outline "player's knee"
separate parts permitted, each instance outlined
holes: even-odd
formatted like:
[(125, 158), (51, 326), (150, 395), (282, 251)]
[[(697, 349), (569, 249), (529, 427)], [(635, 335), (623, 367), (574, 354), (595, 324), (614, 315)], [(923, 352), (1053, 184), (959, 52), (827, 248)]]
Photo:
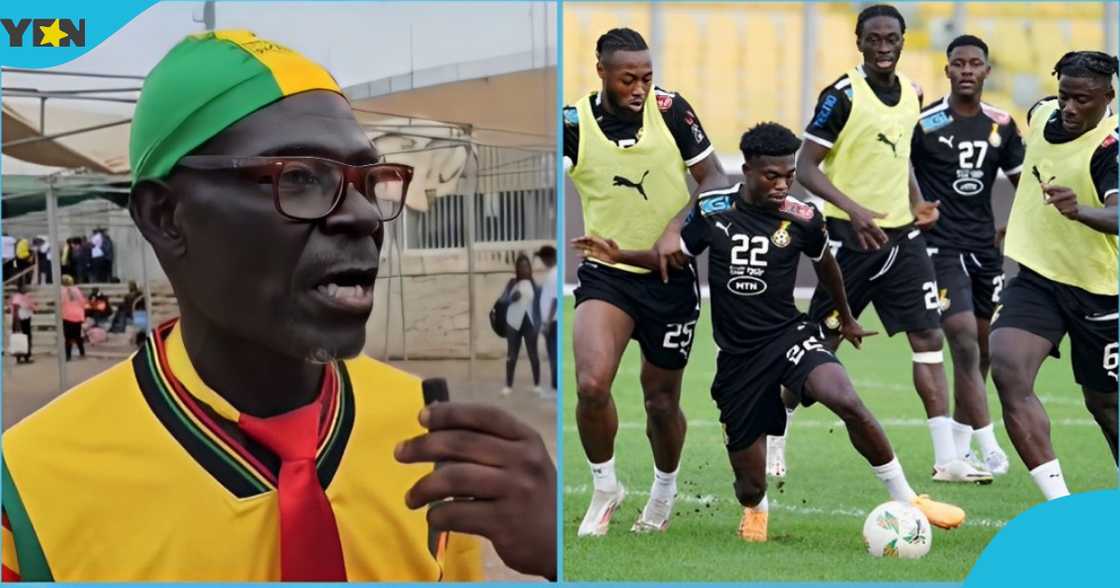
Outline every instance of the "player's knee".
[(766, 491), (766, 482), (764, 477), (760, 480), (744, 477), (739, 477), (734, 483), (734, 487), (736, 498), (742, 506), (751, 507), (757, 506), (761, 502), (765, 495)]
[(955, 366), (967, 367), (978, 366), (980, 362), (980, 348), (975, 339), (959, 338), (949, 338), (949, 344), (950, 350), (953, 360)]
[(1011, 404), (1025, 396), (1024, 392), (1029, 389), (1030, 384), (1025, 377), (1026, 366), (1011, 350), (995, 349), (991, 355), (991, 374), (1001, 400), (1005, 407), (1010, 403)]
[(910, 332), (909, 337), (914, 352), (934, 352), (943, 350), (943, 332), (939, 329), (927, 329), (925, 330)]
[(579, 402), (584, 405), (597, 406), (606, 405), (610, 398), (611, 388), (609, 380), (593, 374), (581, 374), (578, 378), (577, 394)]
[(654, 420), (670, 419), (674, 417), (679, 409), (679, 405), (672, 394), (647, 394), (644, 402), (647, 415)]

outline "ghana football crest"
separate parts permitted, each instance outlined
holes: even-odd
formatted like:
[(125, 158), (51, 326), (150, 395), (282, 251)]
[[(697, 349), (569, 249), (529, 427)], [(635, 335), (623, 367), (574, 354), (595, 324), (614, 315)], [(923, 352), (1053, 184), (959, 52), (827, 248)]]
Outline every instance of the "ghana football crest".
[(791, 241), (791, 236), (787, 229), (791, 221), (783, 220), (778, 228), (771, 236), (771, 241), (776, 247), (783, 248), (788, 246)]
[(997, 148), (1001, 146), (1002, 140), (999, 134), (999, 127), (998, 123), (993, 122), (991, 126), (991, 131), (988, 140), (989, 143), (992, 147)]
[(825, 327), (831, 330), (835, 330), (840, 327), (839, 312), (838, 310), (833, 310), (824, 320)]
[(939, 306), (942, 313), (948, 311), (951, 305), (951, 301), (948, 294), (948, 288), (941, 288), (940, 291), (939, 302)]

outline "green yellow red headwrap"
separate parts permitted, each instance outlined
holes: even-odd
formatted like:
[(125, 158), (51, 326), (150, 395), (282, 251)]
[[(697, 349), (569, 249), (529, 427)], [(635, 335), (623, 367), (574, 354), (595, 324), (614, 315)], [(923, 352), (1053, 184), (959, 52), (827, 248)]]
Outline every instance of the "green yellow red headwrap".
[(311, 90), (327, 90), (342, 93), (334, 79), (326, 70), (295, 51), (263, 39), (246, 30), (224, 30), (189, 36), (178, 44), (158, 63), (145, 80), (132, 122), (129, 151), (133, 182), (166, 176), (181, 158), (245, 116), (284, 97)]

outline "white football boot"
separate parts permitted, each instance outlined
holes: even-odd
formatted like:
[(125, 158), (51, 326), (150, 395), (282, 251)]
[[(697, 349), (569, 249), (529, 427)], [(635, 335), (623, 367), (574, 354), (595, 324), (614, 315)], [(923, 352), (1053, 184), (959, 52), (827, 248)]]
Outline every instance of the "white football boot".
[(581, 537), (588, 536), (606, 536), (612, 516), (621, 505), (626, 495), (623, 485), (619, 483), (616, 492), (610, 492), (595, 490), (587, 511), (580, 525), (577, 535)]
[(639, 533), (662, 532), (666, 531), (669, 525), (671, 515), (675, 500), (675, 497), (667, 499), (663, 499), (655, 498), (651, 496), (644, 507), (640, 516), (631, 529), (632, 532)]
[(932, 480), (939, 482), (991, 484), (993, 478), (990, 472), (977, 469), (964, 460), (957, 459), (946, 464), (934, 466)]

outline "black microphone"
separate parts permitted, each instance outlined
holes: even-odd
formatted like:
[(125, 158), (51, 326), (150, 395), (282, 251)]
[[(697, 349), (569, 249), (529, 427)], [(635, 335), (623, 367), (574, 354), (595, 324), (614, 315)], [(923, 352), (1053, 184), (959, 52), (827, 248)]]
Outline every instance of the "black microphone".
[[(449, 402), (449, 388), (445, 378), (427, 378), (422, 381), (422, 393), (425, 406), (430, 406), (436, 402)], [(428, 548), (430, 553), (440, 564), (440, 574), (441, 580), (443, 575), (442, 566), (442, 560), (447, 541), (447, 533), (429, 527), (428, 536)], [(437, 507), (441, 502), (429, 504), (429, 509)], [(437, 461), (433, 467), (437, 469), (442, 465)]]

